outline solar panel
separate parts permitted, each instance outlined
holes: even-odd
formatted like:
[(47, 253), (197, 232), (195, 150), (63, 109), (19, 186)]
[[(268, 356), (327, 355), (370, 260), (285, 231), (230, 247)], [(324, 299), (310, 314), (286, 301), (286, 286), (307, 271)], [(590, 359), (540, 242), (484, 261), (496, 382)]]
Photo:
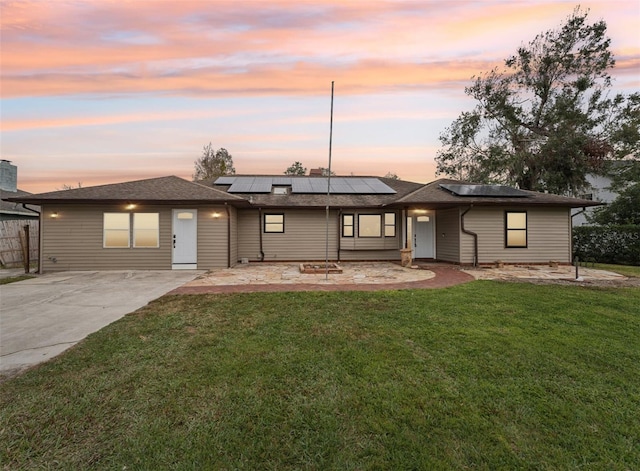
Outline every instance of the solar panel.
[(440, 187), (458, 196), (467, 197), (471, 196), (478, 197), (525, 197), (529, 195), (525, 192), (516, 188), (500, 185), (472, 185), (450, 184), (440, 184)]
[(273, 186), (274, 185), (291, 185), (292, 179), (291, 177), (287, 177), (283, 176), (284, 177), (271, 177)]
[[(271, 193), (273, 185), (291, 185), (292, 193), (303, 194), (321, 194), (327, 192), (327, 177), (296, 177), (276, 176), (270, 177), (224, 176), (217, 179), (215, 184), (224, 185), (231, 185), (227, 192), (232, 193)], [(395, 190), (376, 178), (340, 177), (332, 177), (330, 183), (330, 192), (337, 194), (395, 194)]]
[(233, 176), (220, 176), (214, 183), (214, 184), (221, 185), (230, 185), (234, 183), (237, 177)]
[(272, 178), (268, 177), (256, 177), (253, 182), (248, 192), (255, 193), (267, 193), (271, 192), (272, 184)]
[(312, 188), (309, 179), (300, 178), (298, 179), (292, 179), (292, 193), (312, 193)]

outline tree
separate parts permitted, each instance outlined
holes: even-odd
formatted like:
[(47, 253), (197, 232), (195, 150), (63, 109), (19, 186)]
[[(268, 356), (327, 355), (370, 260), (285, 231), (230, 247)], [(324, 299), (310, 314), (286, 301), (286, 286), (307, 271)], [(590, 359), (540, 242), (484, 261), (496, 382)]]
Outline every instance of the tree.
[(601, 225), (636, 225), (640, 227), (640, 183), (636, 183), (623, 189), (614, 201), (607, 205), (596, 210), (594, 214), (591, 218), (591, 221)]
[(395, 180), (399, 180), (399, 176), (397, 174), (390, 171), (383, 177)]
[(302, 164), (301, 162), (297, 161), (296, 161), (289, 167), (288, 167), (284, 173), (286, 175), (305, 175), (307, 170)]
[(612, 98), (607, 94), (612, 82), (608, 71), (616, 64), (610, 51), (605, 22), (587, 23), (587, 13), (577, 8), (559, 28), (538, 35), (529, 44), (520, 46), (516, 54), (507, 59), (503, 70), (494, 69), (474, 79), (464, 92), (478, 102), (473, 110), (462, 113), (439, 137), (444, 147), (437, 153), (437, 172), (461, 179), (487, 183), (503, 183), (526, 189), (564, 194), (576, 193), (587, 187), (586, 174), (601, 172), (604, 161), (638, 154), (640, 94), (635, 93), (627, 97), (619, 94)]
[(62, 188), (59, 188), (59, 190), (69, 190), (78, 188), (82, 188), (82, 182), (78, 182), (77, 185), (74, 186), (74, 185), (63, 184)]
[(203, 148), (203, 156), (194, 162), (195, 168), (195, 172), (193, 175), (193, 181), (208, 179), (213, 179), (223, 175), (231, 175), (235, 174), (235, 170), (232, 157), (225, 148), (221, 148), (214, 152), (211, 142)]

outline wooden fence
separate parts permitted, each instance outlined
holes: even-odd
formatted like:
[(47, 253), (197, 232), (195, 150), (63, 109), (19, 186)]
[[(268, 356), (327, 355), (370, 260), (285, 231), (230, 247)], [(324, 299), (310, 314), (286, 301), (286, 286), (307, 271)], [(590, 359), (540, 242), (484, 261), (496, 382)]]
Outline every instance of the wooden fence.
[(39, 245), (38, 235), (39, 231), (39, 221), (36, 219), (32, 220), (25, 219), (21, 220), (4, 220), (0, 221), (0, 265), (7, 268), (16, 267), (20, 267), (24, 265), (24, 259), (23, 252), (26, 242), (24, 226), (29, 225), (29, 244), (30, 252), (29, 256), (31, 263), (36, 263), (38, 259)]

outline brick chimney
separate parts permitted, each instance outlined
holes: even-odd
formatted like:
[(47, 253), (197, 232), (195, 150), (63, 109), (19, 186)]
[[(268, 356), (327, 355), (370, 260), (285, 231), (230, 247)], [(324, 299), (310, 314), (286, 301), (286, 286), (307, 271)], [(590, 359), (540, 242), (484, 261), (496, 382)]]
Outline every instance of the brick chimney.
[(11, 192), (17, 192), (17, 166), (12, 165), (10, 161), (2, 159), (0, 162), (0, 189)]

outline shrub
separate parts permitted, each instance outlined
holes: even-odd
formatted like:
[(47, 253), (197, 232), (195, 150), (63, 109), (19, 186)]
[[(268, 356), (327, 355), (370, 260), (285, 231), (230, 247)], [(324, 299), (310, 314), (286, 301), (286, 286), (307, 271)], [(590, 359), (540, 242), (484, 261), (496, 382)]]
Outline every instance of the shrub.
[(602, 263), (623, 264), (640, 266), (640, 225), (599, 225), (597, 226), (582, 226), (573, 228), (573, 255), (578, 257), (579, 261), (589, 261)]

